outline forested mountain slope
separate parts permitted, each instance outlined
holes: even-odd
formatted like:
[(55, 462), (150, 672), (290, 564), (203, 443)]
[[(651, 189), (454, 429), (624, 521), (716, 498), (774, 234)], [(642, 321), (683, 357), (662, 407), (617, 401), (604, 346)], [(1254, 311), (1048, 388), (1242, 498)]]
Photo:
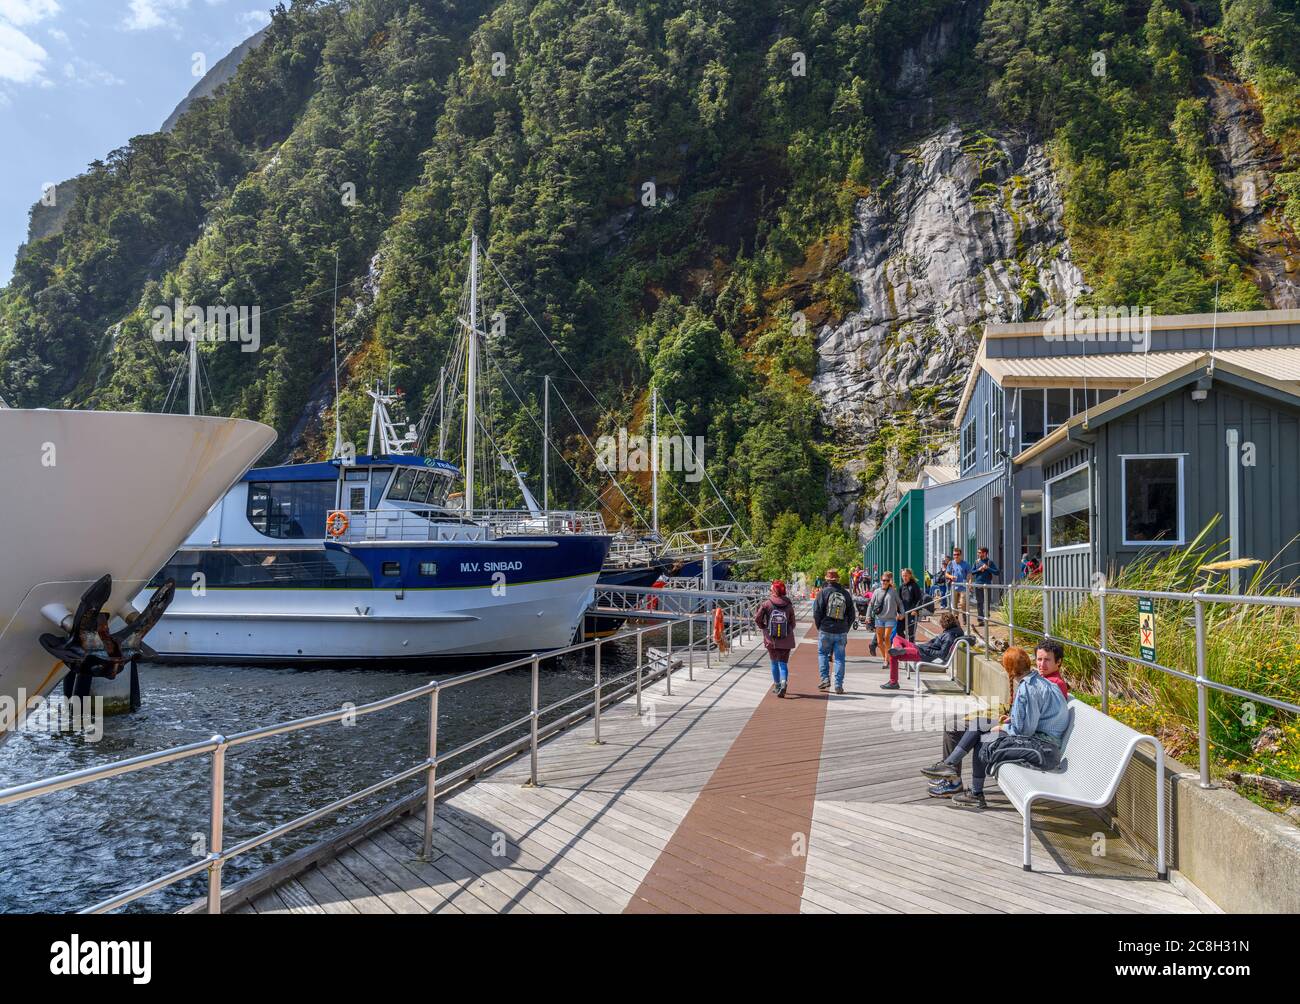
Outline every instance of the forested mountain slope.
[[(488, 346), (501, 407), (494, 433), (533, 472), (541, 462), (536, 424), (496, 376), (497, 363), (531, 404), (549, 372), (590, 435), (643, 424), (650, 384), (687, 434), (705, 436), (709, 474), (756, 536), (786, 510), (806, 517), (831, 510), (867, 529), (887, 507), (893, 483), (952, 445), (946, 421), (984, 320), (1038, 317), (1069, 296), (1178, 311), (1227, 309), (1295, 303), (1300, 192), (1300, 0), (818, 0), (354, 0), (348, 3), (295, 2), (277, 12), (263, 42), (215, 96), (196, 100), (170, 132), (138, 137), (89, 168), (61, 233), (28, 245), (0, 302), (0, 391), (12, 404), (150, 408), (162, 405), (180, 346), (151, 338), (151, 309), (175, 302), (261, 306), (260, 351), (220, 342), (201, 347), (218, 412), (261, 419), (281, 431), (277, 456), (318, 456), (332, 440), (331, 301), (337, 250), (346, 437), (364, 443), (367, 382), (390, 375), (416, 405), (429, 400), (452, 337), (471, 227), (487, 241), (484, 300), (506, 323)], [(678, 476), (666, 492), (666, 524), (726, 518), (709, 487)], [(556, 421), (570, 464), (595, 483), (594, 461), (571, 422)], [(504, 287), (503, 276), (594, 393), (588, 397)], [(556, 497), (591, 503), (560, 464)]]

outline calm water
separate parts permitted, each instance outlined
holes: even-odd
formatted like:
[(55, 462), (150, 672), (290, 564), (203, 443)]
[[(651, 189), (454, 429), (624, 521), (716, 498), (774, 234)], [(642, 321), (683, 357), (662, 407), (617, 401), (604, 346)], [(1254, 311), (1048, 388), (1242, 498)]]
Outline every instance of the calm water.
[[(65, 912), (83, 908), (194, 860), (208, 829), (210, 756), (157, 767), (0, 808), (0, 912)], [(143, 707), (135, 713), (108, 717), (98, 743), (73, 734), (19, 733), (0, 746), (0, 788), (339, 707), (345, 702), (364, 703), (489, 663), (467, 665), (437, 663), (422, 669), (298, 669), (255, 667), (141, 667)], [(423, 759), (427, 742), (427, 698), (358, 719), (352, 727), (335, 724), (245, 745), (227, 753), (226, 847), (375, 782)], [(447, 691), (440, 696), (439, 749), (452, 749), (528, 712), (530, 672), (525, 667)], [(224, 869), (226, 885), (423, 785), (418, 779), (383, 792), (236, 860)], [(595, 676), (590, 652), (542, 663), (541, 698), (543, 706), (591, 685)], [(199, 875), (137, 902), (131, 910), (169, 911), (205, 894), (207, 880)], [(634, 667), (635, 645), (620, 642), (604, 645), (603, 674), (607, 679)]]

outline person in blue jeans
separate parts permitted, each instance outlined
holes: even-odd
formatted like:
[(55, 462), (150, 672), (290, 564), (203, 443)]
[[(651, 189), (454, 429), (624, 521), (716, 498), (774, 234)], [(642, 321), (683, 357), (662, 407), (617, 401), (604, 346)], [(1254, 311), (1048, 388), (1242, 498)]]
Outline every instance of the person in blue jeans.
[(773, 692), (777, 698), (784, 698), (788, 685), (788, 662), (791, 650), (795, 647), (796, 620), (793, 603), (789, 600), (785, 583), (781, 580), (774, 580), (770, 588), (770, 594), (756, 613), (755, 622), (762, 631), (764, 644), (769, 656), (773, 681)]
[(820, 680), (818, 690), (829, 690), (831, 685), (830, 663), (833, 658), (835, 665), (835, 694), (842, 694), (846, 665), (846, 649), (848, 633), (856, 623), (856, 609), (852, 596), (839, 582), (838, 569), (828, 569), (824, 576), (826, 585), (819, 593), (813, 608), (814, 625), (819, 630), (818, 655)]
[(968, 585), (971, 575), (970, 565), (963, 560), (962, 548), (954, 547), (951, 561), (947, 567), (946, 577), (950, 585), (952, 596), (951, 608), (957, 613), (962, 623), (963, 630), (969, 630), (970, 621), (968, 599)]

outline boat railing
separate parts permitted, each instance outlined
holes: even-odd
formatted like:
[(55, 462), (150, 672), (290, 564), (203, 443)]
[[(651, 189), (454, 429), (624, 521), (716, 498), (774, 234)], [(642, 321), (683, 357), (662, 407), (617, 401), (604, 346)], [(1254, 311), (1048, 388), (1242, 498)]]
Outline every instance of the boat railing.
[(383, 508), (332, 512), (327, 519), (326, 531), (330, 538), (343, 543), (378, 542), (468, 541), (487, 539), (489, 531), (493, 537), (515, 536), (548, 536), (570, 534), (605, 534), (605, 525), (599, 513), (593, 511), (557, 510), (534, 514), (526, 510), (422, 508), (418, 509)]
[[(637, 715), (642, 715), (642, 689), (662, 677), (671, 696), (674, 669), (686, 669), (692, 681), (696, 663), (702, 655), (706, 666), (717, 654), (761, 639), (754, 622), (759, 599), (744, 595), (711, 593), (690, 597), (702, 610), (675, 617), (661, 610), (643, 613), (644, 625), (614, 635), (531, 655), (442, 679), (362, 705), (349, 704), (308, 716), (149, 753), (0, 790), (0, 807), (183, 760), (210, 756), (209, 818), (206, 848), (190, 862), (80, 911), (84, 913), (107, 913), (194, 876), (207, 874), (206, 911), (223, 912), (223, 867), (232, 860), (403, 782), (423, 779), (425, 789), (406, 797), (424, 808), (423, 860), (431, 860), (437, 795), (528, 749), (530, 756), (530, 785), (539, 782), (539, 741), (590, 716), (594, 721), (595, 739), (599, 743), (603, 707), (635, 694)], [(340, 722), (354, 724), (360, 718), (399, 706), (426, 709), (428, 720), (427, 756), (376, 782), (227, 847), (226, 807), (227, 755), (231, 749), (274, 737)], [(439, 748), (439, 697), (442, 692), (527, 666), (531, 707), (528, 713), (453, 749)], [(590, 650), (594, 653), (594, 684), (543, 707), (540, 702), (540, 667), (542, 660)], [(601, 654), (605, 644), (635, 640), (635, 668), (609, 679), (602, 675)], [(439, 769), (497, 739), (526, 727), (529, 732), (441, 776)], [(543, 722), (543, 718), (586, 696), (592, 699), (585, 705)], [(660, 637), (663, 648), (646, 650), (646, 637)], [(602, 589), (600, 599), (612, 602), (619, 590)], [(681, 646), (674, 629), (684, 629), (687, 644)], [(406, 804), (401, 801), (388, 806), (396, 813)]]

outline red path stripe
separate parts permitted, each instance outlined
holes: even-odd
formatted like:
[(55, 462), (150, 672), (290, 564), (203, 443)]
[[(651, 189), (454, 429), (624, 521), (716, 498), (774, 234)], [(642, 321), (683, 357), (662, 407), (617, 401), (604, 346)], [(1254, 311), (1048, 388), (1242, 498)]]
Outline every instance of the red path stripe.
[[(823, 738), (828, 695), (816, 689), (818, 678), (816, 633), (812, 631), (791, 654), (787, 698), (779, 700), (769, 691), (733, 743), (635, 893), (625, 912), (632, 913), (797, 913), (800, 908)], [(850, 641), (852, 655), (866, 655), (866, 641)]]

